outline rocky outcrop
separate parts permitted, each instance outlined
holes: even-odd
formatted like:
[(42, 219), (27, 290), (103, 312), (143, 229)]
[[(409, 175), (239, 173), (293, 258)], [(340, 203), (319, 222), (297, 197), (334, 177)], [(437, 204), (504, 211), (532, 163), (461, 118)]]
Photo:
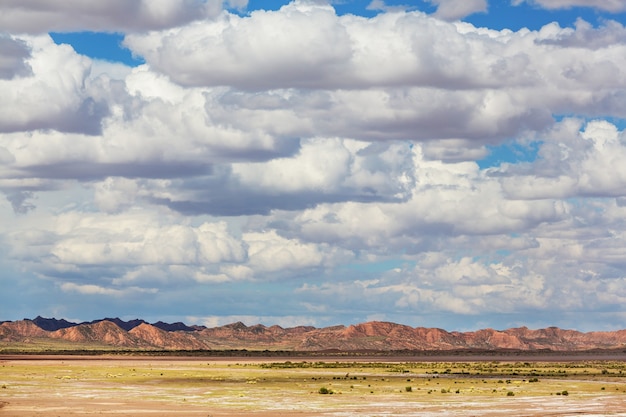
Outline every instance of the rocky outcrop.
[(83, 324), (68, 328), (60, 329), (49, 334), (50, 338), (85, 344), (106, 345), (127, 348), (142, 348), (151, 347), (142, 340), (136, 337), (112, 322), (105, 320), (90, 324)]
[(34, 324), (35, 324), (43, 330), (52, 331), (75, 326), (77, 323), (70, 322), (64, 319), (59, 320), (52, 318), (46, 318), (39, 316), (32, 320)]
[(188, 326), (181, 322), (170, 323), (166, 323), (161, 321), (158, 321), (152, 325), (158, 328), (169, 332), (174, 331), (192, 331), (201, 330), (205, 328), (204, 326)]
[(195, 333), (182, 331), (166, 331), (148, 323), (143, 323), (129, 331), (129, 334), (144, 342), (145, 344), (155, 348), (170, 350), (206, 350), (214, 348), (208, 340), (204, 340), (198, 337)]
[(19, 320), (21, 321), (7, 322), (3, 322), (0, 326), (0, 340), (10, 342), (20, 342), (35, 338), (48, 337), (48, 332), (42, 329), (30, 320)]
[(115, 324), (119, 327), (127, 331), (129, 331), (134, 328), (141, 324), (146, 323), (145, 321), (140, 319), (136, 319), (125, 321), (119, 318), (115, 317), (116, 318), (105, 318), (100, 320), (96, 320), (86, 323), (82, 324), (95, 324), (101, 321), (107, 321)]

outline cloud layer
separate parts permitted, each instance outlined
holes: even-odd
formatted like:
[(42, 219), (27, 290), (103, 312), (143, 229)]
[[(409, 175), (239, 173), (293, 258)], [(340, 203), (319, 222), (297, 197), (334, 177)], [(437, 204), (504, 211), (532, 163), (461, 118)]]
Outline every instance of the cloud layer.
[[(337, 13), (331, 5), (297, 0), (275, 11), (228, 12), (224, 7), (243, 8), (245, 3), (181, 2), (111, 2), (97, 7), (70, 3), (45, 8), (43, 2), (4, 2), (0, 26), (10, 33), (0, 36), (0, 189), (7, 199), (0, 205), (2, 254), (8, 281), (29, 289), (26, 305), (39, 300), (36, 285), (45, 286), (60, 302), (44, 302), (44, 312), (21, 308), (28, 315), (132, 314), (220, 324), (234, 317), (269, 318), (280, 323), (319, 325), (377, 319), (460, 328), (549, 325), (595, 327), (600, 316), (608, 327), (620, 326), (625, 291), (626, 145), (626, 30), (621, 22), (607, 20), (597, 26), (580, 19), (570, 28), (551, 23), (538, 30), (492, 30), (457, 21), (470, 13), (487, 11), (486, 2), (435, 1), (435, 14), (395, 9), (369, 17)], [(147, 63), (133, 68), (93, 60), (51, 40), (47, 30), (86, 30), (127, 31), (124, 44)], [(479, 161), (504, 142), (535, 149), (537, 156), (483, 167)], [(617, 3), (536, 1), (542, 7), (592, 6), (612, 12), (622, 11)], [(98, 313), (108, 306), (128, 310)]]
[[(113, 0), (102, 4), (77, 1), (69, 1), (50, 4), (44, 0), (4, 0), (0, 3), (3, 12), (0, 18), (0, 26), (3, 30), (15, 33), (44, 33), (52, 31), (115, 31), (119, 32), (157, 30), (185, 24), (196, 20), (214, 17), (220, 13), (223, 5), (221, 0)], [(248, 2), (229, 2), (226, 6), (244, 7)]]
[(606, 11), (613, 13), (617, 13), (626, 11), (626, 4), (620, 0), (513, 0), (512, 3), (517, 5), (525, 2), (548, 9), (567, 9), (575, 7), (588, 7)]

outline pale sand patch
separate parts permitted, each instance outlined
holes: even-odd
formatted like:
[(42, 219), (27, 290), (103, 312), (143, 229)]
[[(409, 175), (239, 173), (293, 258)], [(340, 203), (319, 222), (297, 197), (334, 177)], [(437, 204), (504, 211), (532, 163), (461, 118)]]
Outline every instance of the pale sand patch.
[(112, 402), (96, 401), (57, 400), (31, 398), (12, 401), (0, 409), (0, 416), (15, 417), (89, 415), (124, 417), (128, 416), (161, 417), (171, 416), (184, 417), (268, 417), (272, 416), (299, 417), (325, 416), (330, 417), (347, 417), (358, 416), (362, 417), (405, 416), (409, 417), (460, 416), (486, 416), (490, 417), (515, 416), (626, 416), (626, 402), (613, 398), (574, 400), (561, 402), (536, 399), (521, 401), (503, 401), (479, 403), (470, 401), (461, 401), (442, 404), (428, 404), (370, 403), (366, 402), (343, 409), (316, 410), (249, 410), (223, 409), (189, 405), (173, 405), (140, 401)]

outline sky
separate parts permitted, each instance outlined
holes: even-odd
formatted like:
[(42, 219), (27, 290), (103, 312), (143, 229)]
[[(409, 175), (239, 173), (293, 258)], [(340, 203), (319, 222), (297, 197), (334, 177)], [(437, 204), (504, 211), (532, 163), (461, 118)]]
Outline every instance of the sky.
[(112, 317), (216, 326), (230, 323), (328, 326), (378, 320), (451, 330), (561, 327), (584, 331), (626, 329), (626, 1), (622, 0), (325, 0), (129, 0), (64, 2), (0, 0), (0, 321), (41, 316), (83, 321)]

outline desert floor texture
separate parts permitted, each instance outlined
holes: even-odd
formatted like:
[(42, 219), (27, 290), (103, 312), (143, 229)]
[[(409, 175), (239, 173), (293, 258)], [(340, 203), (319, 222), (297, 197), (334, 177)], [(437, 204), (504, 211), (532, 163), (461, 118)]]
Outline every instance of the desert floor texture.
[(112, 355), (101, 357), (60, 357), (0, 356), (0, 417), (93, 415), (104, 416), (201, 416), (205, 417), (242, 416), (337, 416), (385, 417), (399, 416), (626, 416), (626, 363), (619, 361), (600, 360), (552, 361), (506, 361), (500, 360), (417, 362), (389, 359), (382, 362), (350, 359), (326, 360), (299, 358), (295, 361), (246, 358), (173, 358), (121, 356)]

